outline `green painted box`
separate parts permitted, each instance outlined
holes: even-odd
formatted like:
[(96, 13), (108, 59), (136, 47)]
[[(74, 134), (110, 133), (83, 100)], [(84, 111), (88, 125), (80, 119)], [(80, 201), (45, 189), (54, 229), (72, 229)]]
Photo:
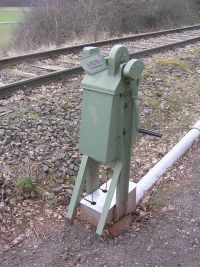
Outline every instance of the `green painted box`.
[(85, 89), (83, 95), (83, 99), (81, 120), (80, 141), (80, 152), (89, 156), (93, 158), (98, 161), (105, 162), (110, 162), (116, 160), (119, 152), (118, 149), (119, 140), (121, 136), (119, 123), (120, 109), (120, 96), (108, 94), (96, 91), (88, 90)]

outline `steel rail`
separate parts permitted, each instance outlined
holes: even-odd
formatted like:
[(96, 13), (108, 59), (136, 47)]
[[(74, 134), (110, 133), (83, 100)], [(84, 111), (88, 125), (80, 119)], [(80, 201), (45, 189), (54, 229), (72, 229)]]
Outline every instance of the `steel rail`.
[[(29, 86), (29, 87), (46, 83), (51, 82), (49, 81), (63, 78), (67, 78), (71, 76), (83, 73), (83, 70), (81, 66), (76, 66), (78, 67), (75, 67), (60, 71), (56, 71), (49, 74), (41, 75), (37, 77), (26, 79), (13, 83), (5, 85), (0, 87), (0, 95), (3, 96), (8, 95), (13, 92), (19, 89), (24, 90)], [(130, 58), (140, 58), (144, 57), (167, 50), (182, 46), (191, 43), (195, 42), (200, 41), (200, 36), (194, 38), (192, 38), (178, 42), (165, 45), (152, 48), (144, 50), (138, 52), (134, 52), (130, 53)]]
[(61, 48), (48, 50), (46, 51), (39, 52), (26, 54), (18, 56), (13, 57), (9, 57), (1, 59), (0, 60), (0, 67), (7, 65), (9, 65), (19, 63), (24, 61), (25, 60), (29, 60), (38, 59), (57, 56), (63, 54), (73, 52), (80, 50), (86, 46), (91, 46), (91, 45), (95, 46), (99, 46), (103, 45), (116, 43), (120, 41), (128, 41), (137, 40), (145, 38), (154, 37), (171, 33), (181, 32), (187, 30), (191, 30), (198, 29), (200, 28), (200, 24), (196, 25), (190, 26), (188, 26), (180, 28), (170, 29), (162, 31), (144, 33), (140, 34), (132, 35), (124, 37), (118, 38), (109, 39), (101, 41), (96, 42), (86, 43), (78, 45)]

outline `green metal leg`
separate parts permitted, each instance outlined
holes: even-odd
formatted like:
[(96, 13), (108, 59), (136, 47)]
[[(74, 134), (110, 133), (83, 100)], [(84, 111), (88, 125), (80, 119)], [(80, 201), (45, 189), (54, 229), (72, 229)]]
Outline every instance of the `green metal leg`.
[(86, 173), (86, 193), (87, 195), (92, 193), (93, 192), (98, 189), (99, 185), (99, 163), (93, 159), (92, 158), (88, 158), (87, 168)]
[(123, 114), (124, 115), (123, 122), (123, 128), (125, 129), (125, 133), (123, 137), (123, 142), (121, 154), (122, 168), (120, 176), (118, 180), (117, 186), (116, 201), (116, 220), (118, 220), (127, 214), (128, 191), (129, 185), (130, 164), (131, 152), (131, 145), (132, 137), (131, 133), (132, 127), (132, 116), (131, 118), (132, 112), (132, 100), (130, 96), (126, 96), (123, 101), (127, 104), (125, 105), (123, 104), (124, 109)]
[(87, 170), (88, 156), (84, 155), (83, 155), (80, 166), (76, 181), (72, 196), (68, 210), (67, 214), (67, 218), (68, 218), (73, 222), (77, 208), (78, 204), (80, 200), (83, 187), (85, 180)]
[(97, 227), (96, 233), (99, 235), (101, 235), (107, 218), (108, 212), (110, 208), (110, 207), (114, 192), (116, 188), (118, 180), (119, 179), (122, 167), (122, 162), (118, 161), (116, 164), (115, 169), (114, 167), (114, 172), (112, 177), (111, 182), (104, 205), (101, 216), (100, 217), (99, 223)]

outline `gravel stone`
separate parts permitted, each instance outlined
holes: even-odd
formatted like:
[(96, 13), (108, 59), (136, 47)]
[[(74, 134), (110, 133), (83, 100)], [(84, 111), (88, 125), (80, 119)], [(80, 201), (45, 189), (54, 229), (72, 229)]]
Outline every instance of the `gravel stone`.
[(5, 130), (4, 129), (0, 129), (0, 136), (4, 136), (5, 132)]
[(43, 171), (46, 173), (50, 172), (49, 171), (49, 167), (45, 165), (43, 167)]
[(195, 238), (194, 240), (194, 244), (197, 245), (199, 245), (200, 243), (198, 238)]

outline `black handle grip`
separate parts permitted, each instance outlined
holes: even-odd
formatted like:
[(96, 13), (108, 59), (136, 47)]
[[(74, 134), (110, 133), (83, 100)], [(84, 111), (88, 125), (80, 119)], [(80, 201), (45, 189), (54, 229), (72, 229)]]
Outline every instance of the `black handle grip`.
[(150, 130), (148, 129), (140, 128), (139, 127), (138, 132), (149, 135), (161, 138), (163, 135), (164, 134), (162, 134), (157, 131)]

